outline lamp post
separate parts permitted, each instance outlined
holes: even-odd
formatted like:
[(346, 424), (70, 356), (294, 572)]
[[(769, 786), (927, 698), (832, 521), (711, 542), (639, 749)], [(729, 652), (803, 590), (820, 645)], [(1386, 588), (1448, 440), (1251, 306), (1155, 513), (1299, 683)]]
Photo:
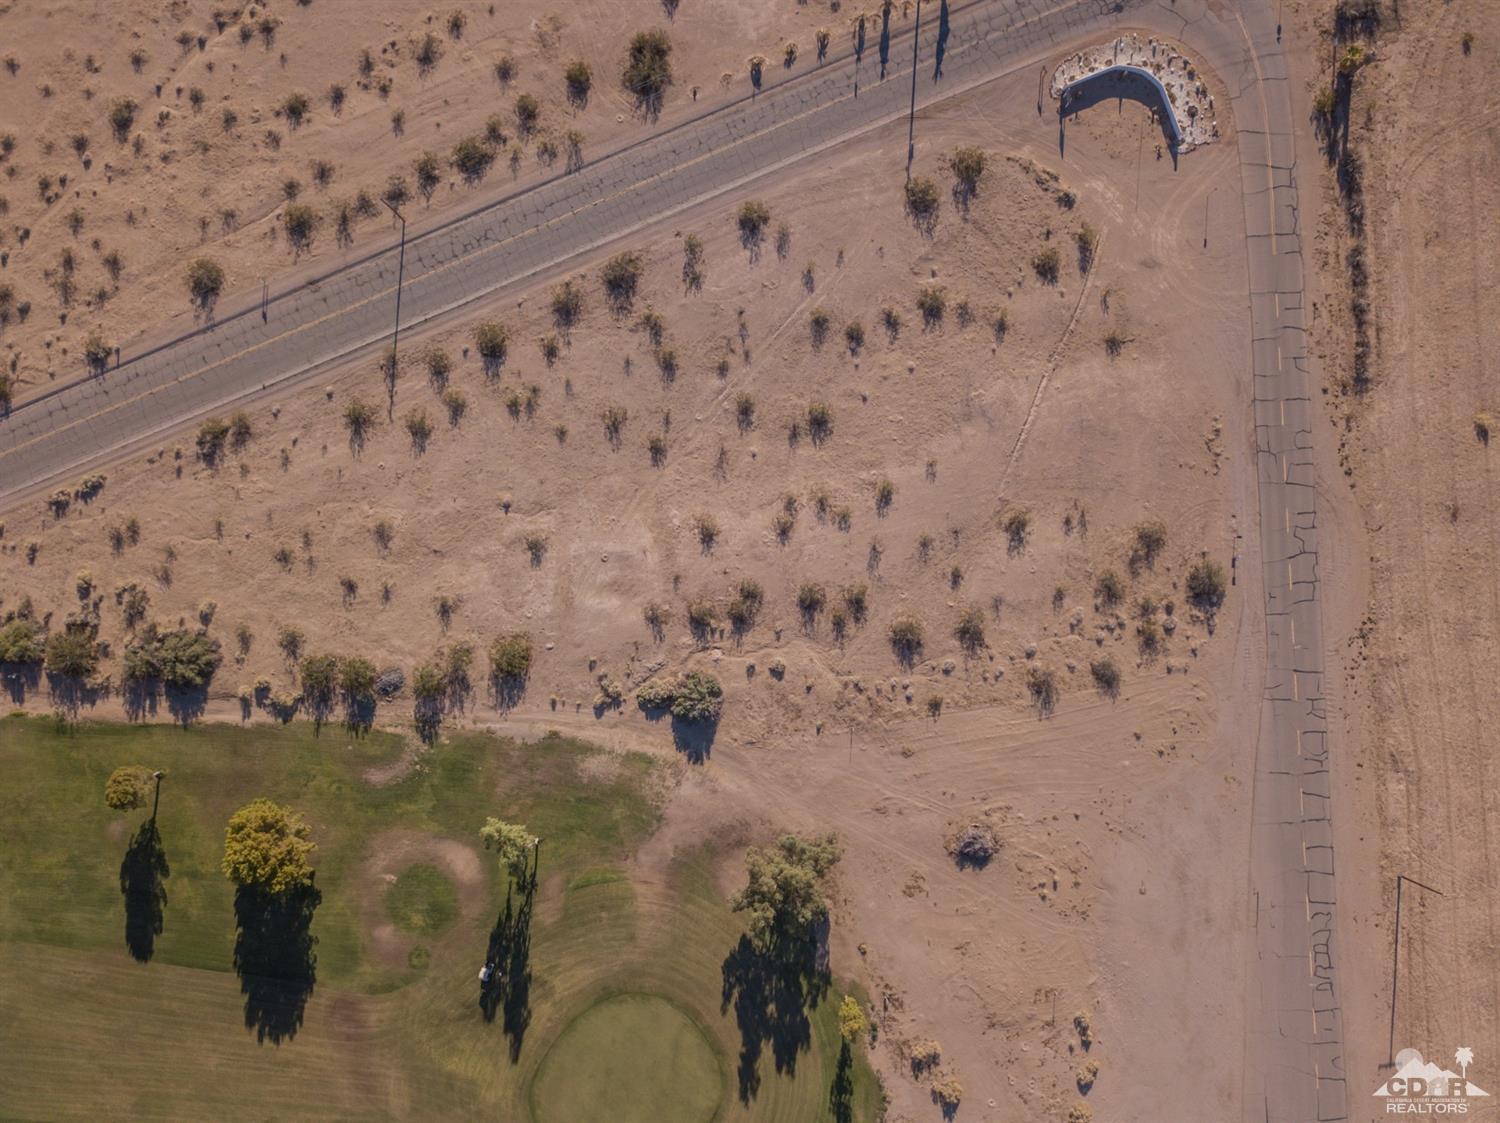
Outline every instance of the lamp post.
[(394, 216), (400, 221), (401, 227), (400, 247), (398, 259), (398, 280), (395, 305), (395, 317), (392, 345), (387, 373), (388, 396), (388, 406), (393, 410), (395, 384), (397, 369), (401, 299), (404, 276), (404, 248), (406, 237), (406, 219), (399, 209), (388, 200), (382, 200)]

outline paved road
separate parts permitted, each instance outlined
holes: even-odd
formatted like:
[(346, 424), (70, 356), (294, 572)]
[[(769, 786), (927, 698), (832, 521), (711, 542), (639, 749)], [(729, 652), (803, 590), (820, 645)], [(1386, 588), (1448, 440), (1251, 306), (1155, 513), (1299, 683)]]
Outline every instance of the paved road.
[[(1291, 96), (1270, 0), (1243, 0), (1236, 8), (1216, 0), (989, 0), (953, 11), (947, 23), (942, 77), (931, 71), (942, 23), (928, 2), (917, 101), (929, 104), (1066, 48), (1107, 37), (1112, 27), (1143, 26), (1174, 36), (1211, 64), (1230, 86), (1239, 133), (1248, 251), (1263, 582), (1267, 605), (1267, 674), (1256, 765), (1249, 907), (1256, 919), (1248, 1012), (1244, 1112), (1247, 1122), (1345, 1119), (1341, 1018), (1335, 989), (1333, 851), (1330, 827), (1330, 752), (1321, 701), (1323, 657), (1317, 570), (1317, 529), (1311, 444), (1316, 416), (1308, 354)], [(409, 244), (402, 317), (408, 325), (427, 320), (593, 250), (639, 227), (904, 114), (910, 97), (910, 40), (894, 39), (886, 79), (877, 81), (879, 41), (871, 36), (855, 97), (855, 67), (840, 61), (622, 150), (582, 169), (422, 234)], [(43, 483), (268, 385), (309, 377), (322, 365), (376, 345), (390, 328), (396, 254), (385, 249), (326, 278), (275, 296), (264, 319), (254, 310), (125, 361), (118, 369), (63, 389), (0, 420), (0, 497)]]
[[(893, 38), (885, 80), (878, 80), (881, 49), (877, 27), (867, 45), (862, 66), (841, 59), (728, 107), (407, 241), (402, 323), (414, 325), (597, 248), (623, 234), (904, 114), (910, 101), (911, 35)], [(123, 355), (121, 366), (17, 409), (0, 423), (0, 498), (78, 470), (88, 462), (274, 383), (300, 377), (323, 364), (376, 344), (392, 325), (397, 253), (389, 248), (311, 285), (301, 285), (270, 300), (264, 319), (256, 308), (141, 355)], [(1098, 36), (1119, 14), (1145, 0), (988, 0), (955, 9), (945, 22), (936, 3), (925, 5), (919, 99), (924, 105), (1028, 62), (1060, 44)], [(938, 36), (944, 35), (943, 73), (936, 79), (932, 70)]]

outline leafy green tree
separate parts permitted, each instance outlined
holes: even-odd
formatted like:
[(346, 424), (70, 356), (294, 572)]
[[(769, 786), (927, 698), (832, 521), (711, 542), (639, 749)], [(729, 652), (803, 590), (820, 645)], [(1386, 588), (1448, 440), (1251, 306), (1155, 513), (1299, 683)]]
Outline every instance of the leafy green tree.
[(377, 675), (377, 670), (371, 661), (361, 656), (354, 656), (342, 660), (339, 672), (339, 686), (346, 698), (353, 702), (366, 702), (374, 698)]
[(206, 686), (220, 665), (221, 659), (219, 643), (204, 632), (180, 629), (162, 633), (153, 622), (127, 644), (124, 656), (125, 678), (136, 682), (159, 681), (176, 688), (194, 689)]
[(525, 879), (533, 849), (539, 840), (530, 834), (524, 825), (508, 823), (489, 816), (479, 834), (486, 850), (494, 850), (501, 864), (516, 881)]
[(114, 770), (108, 778), (105, 786), (104, 797), (106, 803), (111, 809), (123, 812), (137, 809), (145, 805), (149, 796), (153, 777), (151, 770), (142, 765), (125, 765)]
[(90, 677), (97, 669), (99, 657), (96, 630), (89, 625), (74, 623), (66, 626), (63, 630), (51, 633), (47, 639), (44, 653), (46, 669), (51, 674), (82, 679)]
[(43, 633), (39, 622), (29, 617), (17, 617), (0, 627), (0, 664), (29, 665), (39, 663), (44, 657)]
[(532, 640), (528, 633), (515, 633), (496, 639), (488, 652), (492, 677), (503, 682), (517, 683), (525, 679), (529, 674), (532, 662)]
[(786, 951), (809, 942), (813, 926), (828, 916), (821, 881), (842, 856), (836, 834), (831, 833), (806, 840), (790, 834), (782, 836), (772, 848), (751, 847), (746, 858), (748, 885), (731, 901), (734, 911), (747, 913), (750, 939), (757, 949), (767, 953)]
[(680, 720), (692, 722), (717, 722), (722, 710), (722, 687), (716, 679), (699, 671), (689, 671), (680, 677), (676, 684), (671, 704), (671, 714)]
[(224, 874), (238, 885), (272, 894), (283, 894), (310, 884), (314, 874), (307, 858), (315, 848), (310, 829), (299, 814), (262, 797), (237, 810), (228, 822), (222, 867)]

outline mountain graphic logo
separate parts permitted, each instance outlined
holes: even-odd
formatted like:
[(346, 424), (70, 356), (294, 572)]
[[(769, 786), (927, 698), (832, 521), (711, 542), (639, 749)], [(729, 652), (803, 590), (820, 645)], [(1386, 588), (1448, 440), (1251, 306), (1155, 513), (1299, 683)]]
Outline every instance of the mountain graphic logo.
[[(1416, 1049), (1404, 1049), (1395, 1056), (1395, 1071), (1373, 1094), (1391, 1101), (1460, 1101), (1466, 1105), (1469, 1100), (1488, 1097), (1489, 1093), (1468, 1079), (1467, 1070), (1473, 1060), (1473, 1051), (1466, 1046), (1455, 1050), (1454, 1061), (1461, 1071), (1454, 1072), (1426, 1059)], [(1399, 1110), (1396, 1102), (1389, 1102), (1386, 1111)]]

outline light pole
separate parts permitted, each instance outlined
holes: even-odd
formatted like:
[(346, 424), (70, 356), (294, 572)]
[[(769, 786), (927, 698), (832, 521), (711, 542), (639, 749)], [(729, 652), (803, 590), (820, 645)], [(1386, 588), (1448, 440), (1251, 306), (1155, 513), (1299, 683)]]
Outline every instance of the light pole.
[(1443, 892), (1403, 874), (1398, 874), (1396, 880), (1396, 899), (1393, 944), (1393, 961), (1388, 1059), (1385, 1067), (1394, 1067), (1394, 1036), (1395, 1030), (1399, 964), (1399, 945), (1401, 920), (1402, 888), (1403, 882), (1409, 882), (1418, 887), (1443, 897)]
[(401, 235), (398, 262), (398, 280), (395, 305), (395, 318), (392, 347), (389, 359), (389, 366), (386, 373), (388, 389), (388, 405), (393, 411), (399, 337), (401, 297), (404, 278), (404, 248), (406, 236), (406, 221), (404, 216), (396, 206), (387, 200), (382, 200), (391, 212), (401, 222)]
[(920, 25), (921, 0), (917, 0), (916, 7), (913, 43), (913, 65), (911, 96), (909, 119), (909, 136), (907, 170), (907, 175), (909, 180), (911, 167), (914, 157), (914, 129)]

